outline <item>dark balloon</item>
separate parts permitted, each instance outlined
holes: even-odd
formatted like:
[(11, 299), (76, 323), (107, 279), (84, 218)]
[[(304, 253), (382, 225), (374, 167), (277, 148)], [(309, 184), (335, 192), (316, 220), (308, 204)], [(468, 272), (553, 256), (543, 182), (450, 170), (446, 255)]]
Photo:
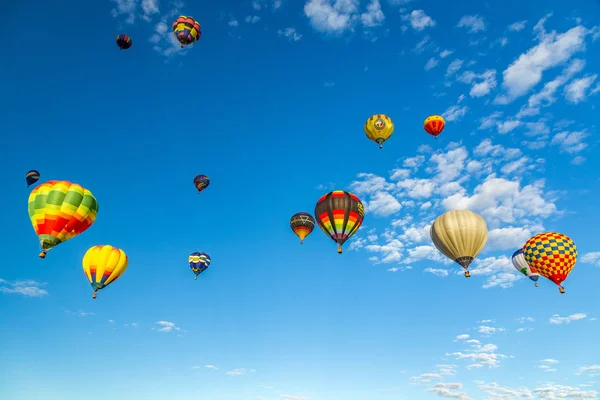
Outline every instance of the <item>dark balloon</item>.
[(363, 203), (353, 194), (342, 190), (331, 192), (321, 197), (318, 201), (315, 208), (315, 217), (320, 228), (338, 244), (338, 253), (342, 253), (342, 246), (359, 228), (363, 221), (365, 213)]
[(38, 171), (36, 170), (29, 170), (26, 175), (26, 179), (27, 187), (29, 187), (40, 179), (40, 175)]
[(116, 42), (120, 49), (123, 50), (129, 49), (132, 45), (132, 43), (131, 39), (128, 35), (124, 34), (118, 34), (116, 38)]

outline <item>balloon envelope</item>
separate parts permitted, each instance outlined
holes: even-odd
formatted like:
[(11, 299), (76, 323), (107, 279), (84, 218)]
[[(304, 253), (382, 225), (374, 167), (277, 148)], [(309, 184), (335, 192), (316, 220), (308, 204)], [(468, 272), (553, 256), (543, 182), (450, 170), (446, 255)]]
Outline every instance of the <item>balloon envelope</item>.
[(358, 230), (364, 219), (365, 213), (363, 203), (353, 194), (345, 191), (338, 190), (329, 193), (321, 197), (316, 204), (314, 214), (317, 222), (322, 231), (338, 244), (338, 253), (342, 252), (342, 245)]
[(381, 114), (377, 114), (370, 117), (366, 122), (364, 126), (364, 131), (367, 137), (371, 140), (379, 144), (379, 147), (382, 148), (384, 142), (390, 138), (394, 130), (394, 125), (391, 119), (387, 115)]
[(36, 170), (29, 170), (26, 175), (26, 179), (27, 187), (29, 187), (40, 179), (40, 173)]
[(106, 287), (118, 279), (128, 267), (128, 258), (124, 251), (118, 248), (108, 245), (99, 245), (89, 248), (82, 261), (83, 269), (94, 291), (93, 298), (96, 298), (96, 292)]
[(32, 225), (39, 239), (42, 252), (39, 257), (45, 257), (46, 251), (84, 232), (95, 222), (98, 211), (98, 202), (91, 192), (79, 185), (66, 181), (48, 181), (33, 189), (28, 199), (28, 210)]
[(435, 247), (447, 257), (460, 265), (466, 270), (486, 244), (488, 235), (487, 225), (481, 216), (469, 210), (453, 210), (447, 212), (436, 218), (430, 229), (430, 235)]
[(303, 243), (303, 240), (313, 231), (315, 224), (315, 219), (309, 213), (303, 212), (298, 212), (291, 217), (290, 222), (290, 226), (293, 232), (300, 238), (300, 242)]
[(560, 286), (570, 273), (574, 267), (578, 256), (578, 251), (572, 239), (565, 235), (555, 232), (546, 232), (534, 236), (527, 241), (523, 248), (524, 257), (527, 263), (538, 273)]

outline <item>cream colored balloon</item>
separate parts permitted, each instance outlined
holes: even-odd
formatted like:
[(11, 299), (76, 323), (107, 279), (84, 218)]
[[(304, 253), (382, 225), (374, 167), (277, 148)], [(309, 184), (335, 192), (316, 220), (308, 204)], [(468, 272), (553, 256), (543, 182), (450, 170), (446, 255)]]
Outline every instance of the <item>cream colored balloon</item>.
[(460, 265), (465, 269), (465, 276), (469, 278), (470, 274), (468, 268), (474, 259), (484, 247), (487, 241), (488, 233), (487, 226), (484, 219), (480, 215), (469, 210), (453, 210), (447, 212), (436, 218), (430, 230), (430, 236), (436, 248), (446, 256)]

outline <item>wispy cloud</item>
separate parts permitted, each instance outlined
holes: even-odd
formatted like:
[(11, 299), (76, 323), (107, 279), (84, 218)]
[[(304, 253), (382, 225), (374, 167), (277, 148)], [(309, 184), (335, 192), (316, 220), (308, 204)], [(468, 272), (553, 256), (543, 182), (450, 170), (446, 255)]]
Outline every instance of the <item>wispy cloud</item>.
[(236, 376), (246, 375), (247, 374), (257, 372), (253, 369), (240, 368), (238, 369), (234, 369), (227, 372), (226, 373), (227, 375)]
[(48, 295), (48, 291), (42, 288), (46, 283), (33, 280), (19, 280), (11, 281), (0, 279), (0, 292), (7, 294), (19, 294), (24, 296), (33, 297), (40, 297)]
[(88, 312), (81, 310), (77, 311), (65, 310), (66, 313), (80, 317), (84, 317), (94, 315), (96, 314), (92, 312)]
[(160, 327), (158, 328), (152, 328), (160, 332), (167, 332), (165, 333), (174, 332), (186, 332), (183, 330), (174, 323), (169, 321), (157, 321), (159, 322), (154, 323)]
[(583, 313), (576, 313), (565, 317), (561, 317), (560, 315), (556, 314), (553, 315), (549, 318), (548, 323), (553, 324), (568, 324), (574, 321), (582, 320), (586, 318), (587, 318), (587, 314)]

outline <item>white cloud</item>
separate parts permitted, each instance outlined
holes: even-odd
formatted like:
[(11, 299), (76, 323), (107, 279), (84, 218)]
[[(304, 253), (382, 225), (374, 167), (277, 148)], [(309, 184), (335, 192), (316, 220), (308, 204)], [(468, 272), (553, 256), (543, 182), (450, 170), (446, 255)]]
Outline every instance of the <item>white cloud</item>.
[(293, 42), (297, 41), (301, 39), (303, 35), (298, 33), (294, 27), (289, 27), (284, 30), (278, 30), (277, 32), (279, 36), (281, 36), (286, 37), (289, 41)]
[(499, 332), (503, 332), (507, 329), (494, 327), (483, 325), (477, 327), (478, 332), (484, 335), (490, 336)]
[(377, 192), (372, 195), (370, 200), (365, 207), (366, 211), (375, 215), (384, 216), (389, 216), (397, 212), (401, 209), (401, 205), (395, 197), (389, 193), (385, 192)]
[(508, 30), (511, 31), (518, 32), (524, 29), (527, 22), (527, 20), (523, 20), (521, 21), (515, 22), (508, 26)]
[(245, 17), (245, 22), (249, 23), (254, 24), (260, 21), (261, 19), (259, 16), (255, 15), (250, 15)]
[(433, 387), (428, 389), (428, 391), (436, 394), (441, 397), (452, 398), (460, 400), (473, 400), (464, 392), (457, 392), (456, 390), (463, 388), (461, 383), (447, 383), (439, 382)]
[(469, 33), (475, 33), (487, 30), (484, 20), (480, 16), (476, 15), (464, 15), (459, 21), (457, 25), (458, 27), (462, 27), (467, 28)]
[(493, 229), (488, 232), (488, 242), (486, 246), (489, 251), (491, 249), (496, 250), (513, 250), (522, 247), (527, 240), (535, 234), (531, 229), (524, 227), (520, 227), (508, 226), (508, 227)]
[(0, 279), (0, 292), (7, 294), (19, 294), (24, 296), (33, 297), (40, 297), (48, 295), (47, 290), (41, 288), (47, 284), (33, 280), (19, 280), (11, 281)]
[(476, 98), (481, 97), (488, 95), (497, 85), (496, 76), (496, 70), (491, 69), (479, 74), (477, 74), (471, 71), (466, 71), (461, 74), (458, 78), (459, 81), (468, 84), (472, 85), (469, 95)]
[(88, 312), (81, 310), (77, 311), (65, 310), (66, 313), (80, 317), (84, 317), (92, 315), (94, 315), (96, 314), (92, 312)]
[(562, 64), (567, 61), (578, 52), (585, 50), (585, 37), (591, 32), (579, 24), (562, 34), (558, 34), (554, 31), (548, 33), (543, 29), (544, 17), (536, 26), (534, 30), (537, 32), (539, 43), (518, 57), (503, 73), (503, 85), (504, 93), (495, 98), (495, 102), (499, 104), (507, 104), (526, 93), (541, 81), (544, 72), (551, 68)]
[(452, 356), (459, 360), (467, 360), (472, 363), (467, 367), (471, 369), (476, 368), (480, 368), (485, 366), (490, 367), (498, 367), (501, 359), (507, 358), (507, 356), (503, 354), (497, 353), (498, 347), (494, 344), (482, 344), (476, 341), (472, 344), (471, 344), (469, 349), (461, 352), (446, 353), (446, 356)]
[(159, 322), (154, 323), (160, 327), (158, 328), (152, 328), (160, 332), (175, 332), (182, 331), (180, 327), (176, 326), (176, 324), (172, 322), (168, 321), (157, 321)]
[(537, 396), (539, 399), (546, 400), (566, 399), (589, 400), (597, 400), (598, 392), (592, 390), (590, 391), (584, 391), (579, 388), (555, 384), (547, 384), (539, 388), (533, 390), (533, 394)]
[(214, 365), (210, 364), (206, 364), (208, 365), (205, 365), (205, 368), (209, 369), (218, 370), (219, 368)]
[(247, 374), (257, 372), (253, 369), (240, 368), (238, 369), (231, 370), (225, 373), (228, 375), (235, 376), (245, 375)]
[(543, 88), (537, 93), (530, 96), (526, 105), (522, 107), (517, 116), (517, 118), (539, 115), (541, 107), (547, 107), (555, 103), (557, 99), (555, 95), (558, 89), (565, 84), (576, 74), (583, 70), (585, 64), (585, 60), (579, 59), (575, 59), (570, 62), (568, 66), (564, 68), (563, 72), (554, 79), (544, 84)]
[(428, 27), (432, 27), (436, 25), (436, 22), (422, 10), (418, 9), (419, 10), (414, 10), (408, 15), (403, 17), (403, 19), (408, 19), (412, 28), (418, 31), (421, 31)]
[(116, 7), (111, 10), (112, 17), (118, 17), (122, 15), (126, 16), (125, 22), (132, 25), (135, 21), (136, 13), (135, 13), (137, 5), (137, 0), (111, 0), (111, 2), (115, 3)]
[(439, 55), (441, 59), (445, 58), (454, 53), (454, 52), (455, 51), (446, 49), (446, 50), (441, 51)]
[(587, 145), (583, 140), (588, 136), (587, 133), (581, 131), (569, 132), (566, 131), (555, 134), (550, 144), (560, 146), (562, 152), (563, 151), (572, 154), (577, 153), (585, 149)]
[(152, 15), (160, 13), (158, 0), (141, 0), (141, 5), (143, 13), (143, 17), (146, 21), (150, 20)]
[(451, 122), (460, 120), (466, 115), (468, 111), (468, 107), (466, 106), (462, 106), (457, 104), (450, 107), (442, 114), (442, 116), (446, 121)]
[(453, 75), (461, 69), (463, 65), (464, 61), (459, 59), (456, 59), (451, 62), (448, 66), (446, 72), (446, 77), (449, 77)]
[(591, 252), (589, 253), (583, 254), (580, 259), (580, 262), (590, 264), (597, 265), (595, 266), (600, 266), (600, 252)]
[(334, 34), (340, 34), (349, 29), (351, 29), (358, 17), (357, 15), (359, 2), (358, 0), (308, 0), (304, 6), (304, 12), (313, 27), (320, 32)]
[(424, 271), (435, 275), (441, 277), (447, 277), (449, 273), (448, 270), (442, 269), (429, 268), (425, 268)]
[(431, 57), (427, 62), (424, 68), (426, 69), (424, 70), (430, 70), (437, 66), (438, 64), (437, 58)]
[(587, 314), (583, 313), (576, 313), (565, 317), (561, 317), (561, 316), (557, 314), (551, 315), (553, 316), (548, 319), (548, 323), (553, 324), (569, 324), (569, 323), (587, 318)]
[(231, 19), (228, 23), (229, 26), (235, 27), (239, 25), (239, 22), (235, 19)]
[(374, 27), (382, 25), (385, 19), (385, 15), (383, 14), (379, 0), (371, 0), (367, 7), (367, 11), (363, 12), (361, 15), (361, 20), (362, 24), (366, 27)]
[(521, 317), (517, 319), (518, 322), (522, 324), (526, 322), (533, 322), (535, 321), (534, 318), (530, 317)]
[(189, 46), (185, 48), (181, 48), (181, 45), (173, 33), (171, 28), (172, 18), (181, 13), (179, 9), (182, 5), (182, 3), (173, 3), (174, 7), (169, 12), (162, 16), (161, 20), (155, 25), (153, 33), (148, 40), (149, 42), (153, 44), (153, 49), (163, 56), (167, 57), (167, 60), (176, 55), (180, 55), (182, 56), (186, 55), (189, 49)]
[(572, 103), (577, 104), (585, 100), (587, 95), (587, 92), (598, 76), (597, 73), (593, 75), (589, 75), (583, 78), (573, 80), (571, 83), (566, 86), (564, 90), (565, 98), (567, 101)]
[(577, 375), (586, 374), (593, 377), (598, 376), (600, 376), (600, 365), (591, 365), (589, 366), (583, 366), (578, 369)]

